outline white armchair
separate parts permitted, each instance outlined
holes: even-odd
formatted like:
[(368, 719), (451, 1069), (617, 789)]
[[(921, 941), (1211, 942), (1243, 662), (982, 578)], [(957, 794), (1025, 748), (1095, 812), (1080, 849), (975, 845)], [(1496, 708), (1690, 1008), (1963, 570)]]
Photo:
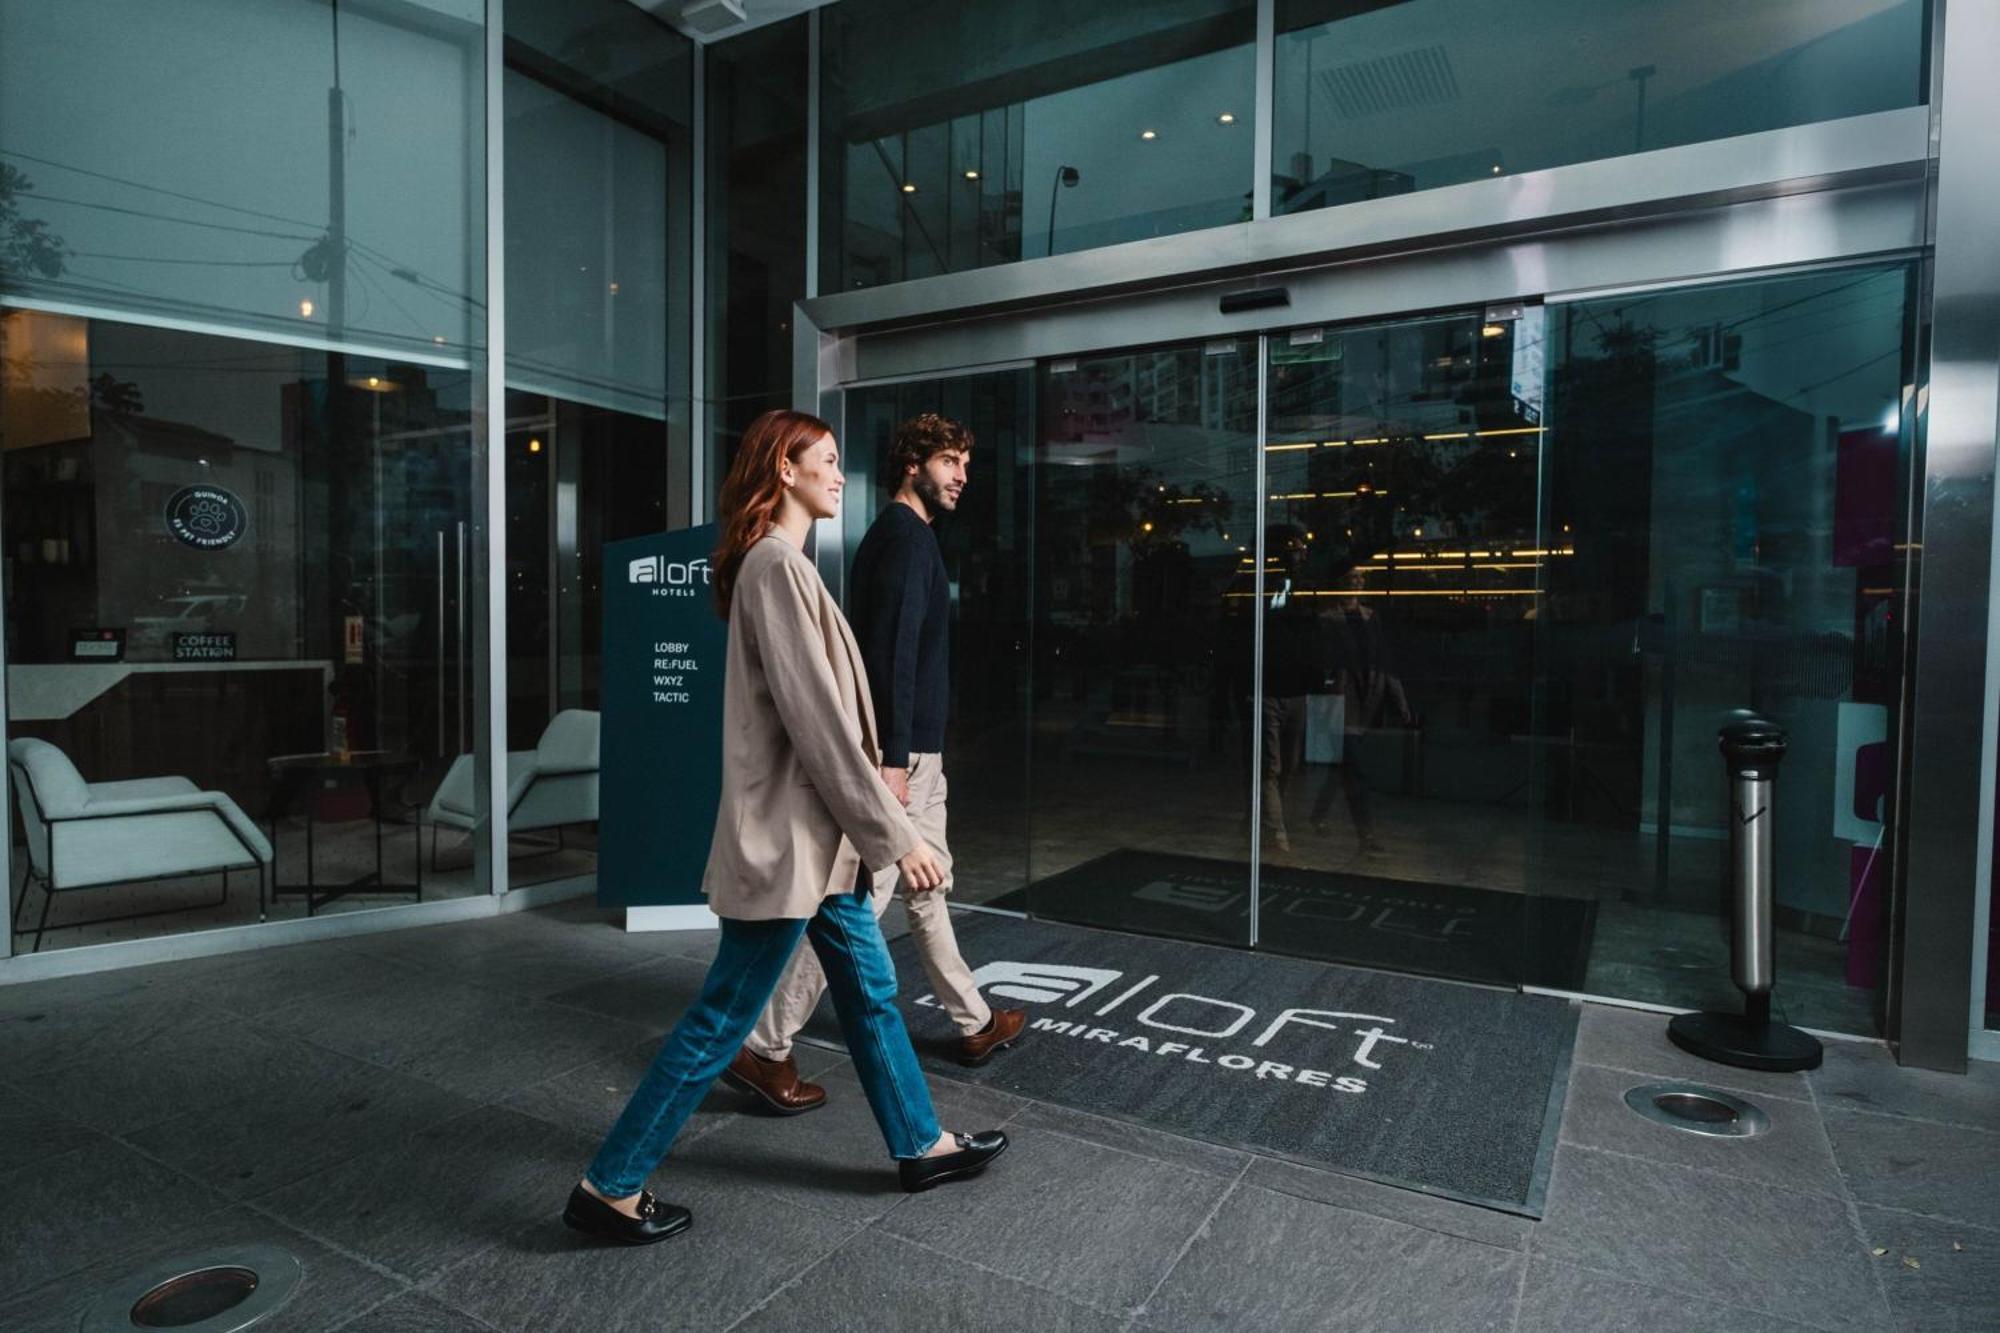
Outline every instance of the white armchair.
[(55, 895), (71, 891), (219, 873), (223, 876), (221, 897), (212, 902), (63, 923), (64, 927), (99, 924), (223, 904), (228, 897), (230, 871), (250, 869), (258, 874), (260, 916), (264, 906), (272, 850), (269, 840), (226, 793), (202, 790), (186, 777), (166, 777), (90, 784), (58, 747), (41, 740), (25, 738), (8, 743), (8, 762), (14, 793), (26, 835), (29, 863), (17, 901), (13, 928), (17, 934), (28, 883), (39, 881), (45, 892), (33, 949), (39, 949)]
[[(595, 711), (573, 709), (560, 711), (549, 723), (534, 750), (510, 752), (507, 756), (508, 825), (510, 834), (555, 829), (557, 833), (556, 851), (563, 847), (562, 830), (565, 825), (595, 821), (598, 817), (599, 769), (599, 714)], [(473, 830), (475, 793), (473, 755), (459, 755), (441, 781), (428, 808), (427, 820), (433, 827), (432, 868), (437, 868), (439, 826), (447, 826), (468, 832)]]

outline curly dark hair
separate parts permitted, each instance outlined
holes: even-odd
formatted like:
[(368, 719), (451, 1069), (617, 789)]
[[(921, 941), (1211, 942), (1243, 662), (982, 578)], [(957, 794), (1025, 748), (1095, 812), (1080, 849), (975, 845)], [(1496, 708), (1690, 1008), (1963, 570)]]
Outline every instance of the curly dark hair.
[(881, 480), (886, 490), (891, 493), (900, 489), (908, 467), (922, 468), (933, 456), (948, 451), (970, 452), (974, 445), (974, 434), (962, 423), (934, 412), (925, 412), (897, 424), (881, 465)]

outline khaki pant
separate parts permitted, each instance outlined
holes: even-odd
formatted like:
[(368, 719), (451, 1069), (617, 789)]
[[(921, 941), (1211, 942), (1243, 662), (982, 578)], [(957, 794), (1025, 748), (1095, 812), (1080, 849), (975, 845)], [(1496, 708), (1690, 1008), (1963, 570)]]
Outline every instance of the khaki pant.
[[(945, 896), (951, 884), (951, 859), (946, 838), (948, 786), (939, 754), (912, 754), (909, 772), (910, 801), (907, 811), (916, 829), (934, 851), (944, 870), (944, 884), (933, 890), (915, 893), (900, 883), (900, 873), (894, 865), (876, 873), (871, 888), (871, 906), (879, 920), (894, 893), (902, 898), (912, 935), (936, 997), (962, 1034), (977, 1033), (991, 1021), (991, 1010), (980, 995), (957, 946)], [(803, 945), (796, 950), (771, 999), (745, 1046), (769, 1060), (789, 1057), (794, 1036), (806, 1025), (827, 984), (814, 950)]]

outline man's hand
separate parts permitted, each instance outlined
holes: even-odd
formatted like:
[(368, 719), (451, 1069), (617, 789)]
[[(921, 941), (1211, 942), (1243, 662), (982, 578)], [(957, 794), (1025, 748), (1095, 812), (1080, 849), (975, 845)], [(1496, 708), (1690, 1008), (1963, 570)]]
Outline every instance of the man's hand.
[(908, 807), (911, 800), (909, 786), (908, 769), (904, 767), (893, 768), (884, 766), (880, 770), (882, 779), (902, 806)]
[(933, 891), (944, 882), (944, 871), (933, 850), (927, 843), (920, 841), (917, 847), (900, 859), (897, 864), (903, 880), (913, 892)]

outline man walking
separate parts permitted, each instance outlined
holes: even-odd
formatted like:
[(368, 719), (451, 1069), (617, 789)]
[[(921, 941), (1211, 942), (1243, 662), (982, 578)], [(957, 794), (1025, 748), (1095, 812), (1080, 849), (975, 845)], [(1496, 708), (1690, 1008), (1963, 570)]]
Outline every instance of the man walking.
[[(947, 786), (941, 754), (949, 705), (949, 580), (932, 524), (937, 515), (954, 511), (965, 482), (973, 438), (963, 424), (926, 412), (897, 426), (884, 467), (884, 485), (895, 494), (857, 548), (851, 573), (850, 618), (870, 682), (882, 753), (881, 774), (945, 869), (944, 884), (921, 892), (900, 884), (895, 866), (876, 873), (871, 889), (873, 908), (879, 917), (893, 893), (899, 893), (934, 994), (959, 1030), (961, 1064), (979, 1065), (1020, 1037), (1026, 1018), (1020, 1009), (992, 1010), (981, 997), (957, 946), (945, 896), (953, 880), (946, 833)], [(793, 1040), (810, 1016), (827, 983), (811, 949), (798, 949), (763, 1015), (726, 1074), (782, 1115), (812, 1110), (825, 1102), (825, 1089), (800, 1079), (791, 1053)]]

